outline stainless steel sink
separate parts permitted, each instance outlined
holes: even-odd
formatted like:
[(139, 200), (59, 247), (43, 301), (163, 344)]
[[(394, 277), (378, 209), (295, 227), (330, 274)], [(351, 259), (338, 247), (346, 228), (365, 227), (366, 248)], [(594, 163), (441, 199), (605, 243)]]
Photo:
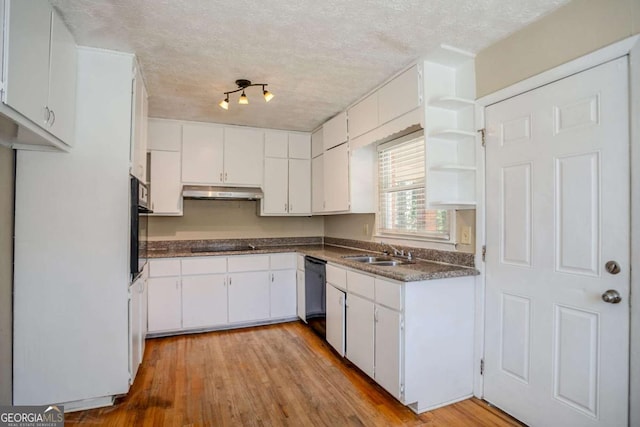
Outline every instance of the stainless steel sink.
[(357, 262), (380, 266), (394, 266), (413, 263), (410, 261), (400, 260), (391, 258), (387, 256), (363, 255), (359, 255), (357, 256), (347, 256), (343, 257), (344, 259)]

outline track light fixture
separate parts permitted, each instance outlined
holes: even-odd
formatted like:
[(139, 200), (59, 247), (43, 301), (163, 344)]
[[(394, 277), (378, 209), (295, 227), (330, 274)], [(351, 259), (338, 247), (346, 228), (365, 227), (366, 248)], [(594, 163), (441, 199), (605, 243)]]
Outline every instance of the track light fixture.
[(232, 91), (224, 92), (225, 98), (218, 104), (222, 109), (228, 110), (229, 106), (229, 96), (230, 94), (242, 91), (238, 101), (239, 104), (245, 105), (249, 104), (249, 100), (245, 93), (245, 89), (252, 86), (262, 86), (263, 96), (266, 102), (269, 102), (275, 96), (269, 91), (265, 89), (268, 84), (258, 83), (253, 83), (249, 80), (243, 79), (239, 79), (235, 81), (235, 82), (238, 87), (238, 89)]

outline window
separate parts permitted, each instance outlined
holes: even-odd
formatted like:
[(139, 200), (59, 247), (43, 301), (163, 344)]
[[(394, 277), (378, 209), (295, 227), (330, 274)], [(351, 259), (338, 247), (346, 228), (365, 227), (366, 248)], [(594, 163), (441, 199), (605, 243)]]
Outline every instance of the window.
[(425, 189), (425, 147), (424, 136), (417, 136), (413, 135), (382, 144), (378, 148), (379, 204), (378, 228), (381, 234), (388, 234), (430, 238), (449, 239), (449, 215), (447, 210), (426, 210)]

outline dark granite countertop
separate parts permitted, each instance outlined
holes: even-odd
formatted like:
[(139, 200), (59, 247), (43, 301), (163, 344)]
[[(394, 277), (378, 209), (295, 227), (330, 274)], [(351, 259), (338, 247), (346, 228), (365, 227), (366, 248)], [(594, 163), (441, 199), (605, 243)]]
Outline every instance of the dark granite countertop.
[(434, 261), (417, 259), (415, 263), (392, 266), (384, 266), (362, 263), (343, 258), (347, 256), (373, 254), (379, 255), (382, 253), (373, 250), (336, 246), (329, 244), (320, 244), (311, 241), (307, 242), (292, 241), (288, 244), (265, 246), (255, 245), (256, 249), (251, 249), (248, 245), (211, 247), (211, 251), (205, 246), (182, 244), (162, 246), (150, 245), (148, 252), (150, 258), (159, 258), (205, 256), (220, 256), (295, 252), (315, 257), (329, 262), (365, 272), (400, 281), (407, 282), (478, 275), (478, 271), (474, 267), (457, 265)]

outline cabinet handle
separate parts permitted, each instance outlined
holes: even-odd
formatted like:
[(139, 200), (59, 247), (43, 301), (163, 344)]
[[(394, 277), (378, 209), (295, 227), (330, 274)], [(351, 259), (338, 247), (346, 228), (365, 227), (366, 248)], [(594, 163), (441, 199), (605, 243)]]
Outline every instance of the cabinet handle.
[(45, 124), (49, 122), (51, 112), (48, 106), (44, 106), (43, 111), (43, 116)]
[(224, 175), (224, 181), (227, 182), (227, 172), (225, 172)]
[(224, 173), (220, 172), (220, 181), (223, 182), (223, 174)]
[(56, 116), (54, 110), (50, 110), (51, 112), (51, 120), (49, 124), (50, 127), (54, 125), (56, 118)]
[(286, 212), (288, 210), (288, 206), (286, 202), (284, 205), (284, 211)]
[(289, 204), (288, 209), (289, 212), (293, 211), (293, 205), (291, 204)]
[(374, 320), (377, 324), (378, 320), (378, 310), (376, 307), (374, 310)]
[(274, 282), (274, 273), (272, 273), (271, 276), (271, 282)]
[(232, 283), (232, 279), (230, 276), (229, 278), (229, 285), (230, 287)]

